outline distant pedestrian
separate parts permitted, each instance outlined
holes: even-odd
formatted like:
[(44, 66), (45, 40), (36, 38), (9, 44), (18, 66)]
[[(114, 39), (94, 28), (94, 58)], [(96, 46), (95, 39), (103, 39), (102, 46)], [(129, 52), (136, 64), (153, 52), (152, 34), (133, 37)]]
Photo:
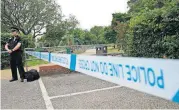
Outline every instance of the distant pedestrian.
[(8, 52), (10, 55), (10, 63), (12, 75), (12, 80), (11, 78), (10, 82), (18, 80), (17, 73), (17, 68), (18, 68), (21, 80), (22, 83), (24, 80), (24, 73), (25, 73), (22, 61), (22, 52), (23, 52), (21, 48), (22, 44), (21, 39), (19, 35), (19, 29), (15, 27), (12, 27), (11, 29), (12, 35), (13, 37), (9, 39), (10, 40), (6, 43), (5, 48)]

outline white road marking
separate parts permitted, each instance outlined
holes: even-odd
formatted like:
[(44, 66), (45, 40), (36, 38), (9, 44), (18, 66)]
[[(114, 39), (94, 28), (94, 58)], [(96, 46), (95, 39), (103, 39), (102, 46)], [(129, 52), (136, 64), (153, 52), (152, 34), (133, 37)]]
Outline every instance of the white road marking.
[(55, 96), (50, 97), (50, 99), (59, 98), (72, 96), (84, 94), (95, 92), (107, 90), (118, 88), (123, 87), (121, 86), (112, 86), (114, 87), (110, 87), (98, 89), (86, 91), (73, 93), (63, 95)]
[(41, 79), (40, 77), (38, 81), (39, 81), (39, 84), (41, 89), (42, 95), (44, 99), (46, 107), (47, 110), (54, 110), (52, 103), (49, 96), (48, 95), (47, 91)]

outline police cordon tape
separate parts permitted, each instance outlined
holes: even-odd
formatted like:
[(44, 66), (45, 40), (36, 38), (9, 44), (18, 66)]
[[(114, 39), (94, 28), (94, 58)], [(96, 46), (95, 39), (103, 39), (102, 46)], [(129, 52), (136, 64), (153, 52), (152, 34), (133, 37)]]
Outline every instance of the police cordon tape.
[(49, 62), (54, 63), (72, 70), (80, 72), (94, 77), (114, 83), (127, 87), (146, 93), (170, 100), (174, 102), (179, 103), (179, 60), (162, 59), (146, 58), (123, 57), (103, 56), (88, 56), (84, 55), (66, 54), (61, 54), (44, 52), (26, 51), (27, 54), (31, 55), (40, 59), (42, 59)]

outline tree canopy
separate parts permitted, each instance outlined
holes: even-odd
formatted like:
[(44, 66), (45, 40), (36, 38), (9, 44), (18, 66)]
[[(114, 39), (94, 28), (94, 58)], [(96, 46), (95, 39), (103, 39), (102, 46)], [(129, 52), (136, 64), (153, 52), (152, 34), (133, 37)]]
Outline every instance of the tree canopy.
[(31, 33), (33, 33), (33, 37), (35, 37), (42, 34), (41, 31), (46, 25), (54, 23), (61, 21), (62, 15), (60, 6), (57, 4), (52, 0), (2, 0), (1, 3), (1, 13), (2, 19), (1, 24), (2, 22), (2, 27), (7, 28), (12, 27), (10, 26), (18, 27), (23, 33), (23, 34), (27, 35)]
[[(126, 46), (125, 47), (125, 51), (128, 51), (129, 56), (144, 57), (160, 57), (160, 58), (165, 55), (169, 57), (170, 58), (179, 58), (179, 29), (179, 1), (175, 0), (129, 0), (128, 2), (129, 10), (127, 14), (119, 13), (113, 15), (113, 19), (112, 26), (115, 26), (114, 31), (118, 27), (122, 28), (118, 30), (117, 29), (118, 35), (116, 36), (123, 36), (123, 38), (118, 38), (122, 41), (124, 37), (125, 38), (124, 42)], [(124, 33), (122, 32), (121, 34), (121, 30), (125, 28), (125, 26), (120, 24), (125, 24), (128, 26)]]
[[(69, 17), (63, 20), (62, 12), (60, 6), (53, 1), (55, 0), (2, 0), (1, 6), (2, 22), (2, 32), (7, 32), (9, 27), (14, 26), (18, 27), (24, 35), (32, 35), (34, 38), (39, 35), (44, 34), (39, 41), (47, 43), (48, 45), (59, 46), (57, 45), (82, 44), (93, 44), (116, 43), (118, 46), (118, 48), (124, 50), (129, 56), (136, 57), (147, 57), (160, 58), (165, 55), (170, 58), (179, 58), (179, 0), (128, 0), (128, 6), (129, 10), (125, 13), (116, 13), (112, 14), (111, 26), (94, 26), (87, 30), (82, 29), (78, 27), (79, 22), (74, 15), (69, 15)], [(46, 29), (46, 33), (41, 33), (44, 28)]]

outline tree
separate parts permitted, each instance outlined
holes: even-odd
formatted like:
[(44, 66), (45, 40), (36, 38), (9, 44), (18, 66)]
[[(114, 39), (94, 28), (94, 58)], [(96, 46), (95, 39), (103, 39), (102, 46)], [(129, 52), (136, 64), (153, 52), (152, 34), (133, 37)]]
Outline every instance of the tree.
[(60, 22), (52, 24), (48, 24), (46, 27), (46, 33), (43, 37), (45, 44), (51, 45), (52, 46), (56, 46), (64, 44), (68, 45), (71, 41), (70, 40), (74, 39), (70, 37), (75, 37), (71, 34), (73, 34), (73, 32), (77, 26), (78, 25), (78, 21), (74, 15), (70, 15), (69, 18), (66, 19)]
[(77, 27), (79, 23), (79, 22), (74, 15), (70, 14), (69, 17), (70, 18), (68, 18), (63, 21), (63, 25), (66, 30), (68, 33), (72, 33), (75, 28), (77, 28)]
[(1, 23), (6, 26), (9, 27), (13, 26), (17, 27), (26, 35), (30, 34), (32, 32), (34, 38), (39, 35), (44, 34), (40, 31), (48, 24), (52, 24), (61, 21), (62, 16), (61, 15), (61, 11), (60, 6), (56, 4), (53, 0), (2, 0), (1, 5), (1, 13), (2, 19)]
[(165, 3), (169, 2), (171, 0), (129, 0), (128, 3), (129, 11), (127, 12), (131, 13), (135, 14), (133, 13), (138, 14), (136, 13), (140, 14), (139, 13), (144, 11), (145, 10), (152, 10), (156, 8), (162, 8), (163, 7)]
[(89, 31), (88, 30), (84, 30), (84, 34), (85, 32), (84, 37), (83, 39), (85, 40), (83, 40), (85, 45), (94, 44), (96, 40), (94, 40), (95, 38), (94, 34), (93, 34)]
[(70, 18), (65, 19), (62, 23), (64, 28), (66, 32), (65, 34), (67, 34), (62, 38), (67, 40), (65, 40), (66, 42), (66, 44), (71, 45), (74, 43), (74, 39), (73, 32), (75, 29), (75, 27), (76, 29), (79, 23), (75, 16), (70, 14), (69, 17)]
[(61, 23), (57, 23), (59, 24), (49, 25), (46, 27), (46, 34), (42, 37), (44, 37), (44, 43), (47, 44), (52, 45), (50, 46), (55, 46), (59, 45), (59, 44), (62, 39), (62, 38), (66, 33), (66, 31)]
[(130, 19), (131, 18), (129, 14), (123, 13), (114, 13), (113, 15), (112, 24), (112, 28), (113, 30), (116, 34), (116, 42), (119, 48), (124, 49), (124, 47), (127, 47), (127, 40), (126, 42), (127, 38), (126, 37), (128, 29), (128, 23)]
[[(162, 57), (165, 55), (169, 58), (179, 58), (179, 52), (178, 54), (179, 48), (179, 30), (178, 32), (179, 25), (178, 20), (179, 22), (179, 16), (178, 18), (179, 12), (179, 1), (173, 0), (162, 0), (164, 1), (158, 0), (138, 0), (138, 2), (134, 4), (131, 8), (132, 17), (129, 24), (130, 29), (131, 33), (130, 39), (132, 39), (131, 45), (132, 43), (131, 50), (132, 50), (130, 54), (131, 56), (144, 57), (156, 57), (154, 58)], [(144, 9), (142, 9), (142, 5), (143, 6), (147, 7)], [(138, 9), (140, 10), (135, 10)]]
[(74, 37), (74, 42), (79, 45), (82, 44), (84, 44), (85, 39), (84, 38), (85, 34), (84, 30), (80, 29), (81, 28), (78, 28), (74, 29), (72, 34)]
[(111, 26), (107, 27), (105, 27), (104, 31), (105, 29), (105, 32), (104, 37), (108, 44), (109, 43), (116, 43), (116, 39), (117, 33), (113, 30)]
[(100, 26), (95, 26), (90, 29), (90, 33), (94, 35), (95, 39), (92, 41), (95, 41), (97, 43), (105, 43), (104, 36), (104, 27)]

